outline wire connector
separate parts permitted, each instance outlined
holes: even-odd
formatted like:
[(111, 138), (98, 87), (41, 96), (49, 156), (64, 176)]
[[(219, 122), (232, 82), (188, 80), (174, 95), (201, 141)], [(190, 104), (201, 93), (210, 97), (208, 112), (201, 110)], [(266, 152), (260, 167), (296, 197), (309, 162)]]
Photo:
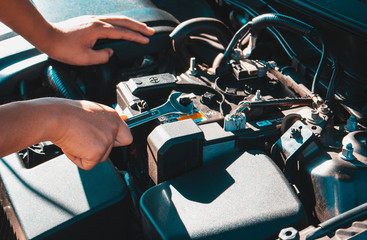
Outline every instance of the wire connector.
[(227, 114), (224, 120), (224, 130), (227, 131), (235, 131), (242, 130), (246, 128), (246, 117), (245, 113), (241, 112), (234, 114)]

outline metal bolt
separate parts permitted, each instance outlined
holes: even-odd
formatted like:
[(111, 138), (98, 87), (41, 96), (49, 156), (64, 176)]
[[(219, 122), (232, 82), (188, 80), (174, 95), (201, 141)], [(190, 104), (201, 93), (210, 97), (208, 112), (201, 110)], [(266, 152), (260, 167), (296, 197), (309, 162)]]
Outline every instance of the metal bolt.
[(316, 125), (321, 123), (325, 120), (319, 115), (319, 111), (315, 109), (312, 109), (311, 111), (311, 115), (309, 119), (308, 118), (308, 122), (309, 122)]
[(262, 98), (261, 91), (259, 90), (257, 90), (255, 94), (255, 99), (257, 100), (261, 100)]
[(196, 59), (195, 57), (191, 57), (190, 60), (190, 62), (189, 73), (193, 76), (197, 75), (198, 72), (196, 66)]
[(345, 125), (345, 129), (350, 132), (356, 131), (357, 129), (357, 120), (355, 116), (353, 115), (352, 114), (348, 120), (347, 119), (347, 124)]
[(355, 159), (355, 157), (353, 155), (353, 149), (354, 151), (352, 144), (353, 143), (348, 143), (347, 145), (343, 145), (342, 151), (339, 155), (343, 160), (350, 161)]
[(289, 228), (282, 229), (278, 236), (280, 240), (297, 240), (299, 239), (299, 235), (298, 231), (294, 228), (293, 227), (289, 227)]
[(295, 139), (299, 137), (301, 134), (301, 133), (300, 129), (296, 128), (293, 128), (293, 126), (290, 130), (291, 137)]
[(314, 109), (312, 109), (311, 112), (311, 118), (314, 120), (321, 118), (320, 117), (318, 110)]
[(269, 60), (268, 65), (270, 68), (274, 68), (277, 67), (277, 63), (274, 61), (270, 61)]
[(187, 97), (182, 97), (184, 98), (179, 98), (179, 103), (184, 106), (187, 106), (192, 103), (192, 100), (191, 99)]
[(324, 105), (323, 103), (320, 107), (320, 112), (325, 115), (329, 113), (329, 109), (328, 105), (324, 103)]
[(240, 60), (244, 58), (242, 51), (240, 48), (236, 48), (233, 50), (232, 57), (234, 60)]

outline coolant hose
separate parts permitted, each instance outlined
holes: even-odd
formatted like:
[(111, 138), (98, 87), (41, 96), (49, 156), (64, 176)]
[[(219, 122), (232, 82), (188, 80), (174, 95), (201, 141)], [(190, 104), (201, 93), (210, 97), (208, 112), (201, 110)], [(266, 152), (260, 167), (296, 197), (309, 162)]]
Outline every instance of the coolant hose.
[(250, 32), (252, 36), (257, 36), (258, 32), (267, 27), (276, 27), (283, 28), (310, 38), (319, 37), (317, 32), (315, 28), (301, 21), (291, 17), (285, 15), (268, 13), (269, 14), (264, 14), (256, 17), (252, 19), (252, 26)]
[(232, 33), (228, 27), (221, 21), (217, 19), (211, 18), (195, 18), (183, 22), (180, 24), (171, 32), (170, 37), (172, 38), (172, 42), (174, 50), (182, 56), (186, 64), (189, 63), (190, 57), (187, 50), (184, 46), (190, 36), (202, 34), (209, 34), (217, 37), (218, 41), (225, 47), (231, 42)]
[(68, 98), (66, 99), (82, 100), (87, 98), (80, 88), (71, 77), (69, 73), (61, 66), (57, 64), (53, 65), (51, 65), (47, 67), (46, 72), (47, 79), (52, 89), (56, 92), (59, 97)]

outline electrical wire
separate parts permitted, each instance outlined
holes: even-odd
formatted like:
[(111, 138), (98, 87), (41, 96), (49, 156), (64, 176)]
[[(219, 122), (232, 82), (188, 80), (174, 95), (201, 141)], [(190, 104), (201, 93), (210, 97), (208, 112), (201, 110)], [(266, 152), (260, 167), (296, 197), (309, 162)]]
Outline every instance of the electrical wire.
[(337, 61), (334, 61), (332, 65), (332, 69), (333, 69), (332, 73), (327, 90), (326, 98), (330, 104), (334, 102), (334, 97), (336, 92), (335, 89), (335, 85), (336, 79), (340, 69), (340, 67)]
[(240, 98), (242, 99), (244, 97), (246, 96), (240, 96), (236, 94), (232, 94), (225, 91), (219, 87), (218, 82), (223, 76), (218, 76), (214, 81), (214, 83), (212, 87), (219, 92), (225, 96), (227, 96), (233, 98)]
[(325, 54), (325, 45), (323, 41), (321, 41), (321, 47), (322, 51), (319, 63), (315, 73), (314, 76), (312, 83), (311, 91), (314, 95), (316, 92), (316, 87), (319, 81), (320, 77), (320, 72), (323, 66), (325, 61), (326, 61)]
[(230, 55), (232, 52), (234, 48), (242, 37), (244, 36), (242, 35), (247, 35), (251, 26), (251, 22), (247, 23), (238, 30), (233, 37), (231, 41), (227, 47), (224, 53), (224, 58), (227, 60), (229, 60)]
[[(316, 92), (316, 86), (318, 85), (320, 77), (320, 72), (327, 59), (325, 52), (326, 52), (325, 47), (325, 45), (323, 39), (319, 35), (321, 42), (321, 50), (318, 49), (307, 37), (303, 36), (303, 38), (307, 40), (316, 49), (321, 53), (320, 61), (316, 70), (313, 78), (311, 91), (314, 95)], [(283, 48), (288, 56), (292, 61), (297, 60), (298, 61), (296, 53), (293, 50), (289, 45), (288, 42), (284, 39), (283, 35), (279, 33), (279, 32), (276, 28), (272, 27), (267, 27), (266, 29), (276, 38)], [(259, 16), (259, 13), (258, 13), (254, 10), (246, 5), (240, 4), (243, 9), (244, 10), (250, 15), (253, 17)], [(229, 46), (226, 51), (228, 50), (232, 51), (235, 44), (232, 45), (234, 46)], [(268, 5), (267, 5), (271, 10), (277, 13), (279, 13)], [(231, 55), (229, 51), (226, 55), (227, 56)], [(229, 47), (233, 47), (230, 50)], [(239, 30), (240, 31), (243, 27)], [(245, 35), (243, 38), (246, 37)], [(247, 32), (246, 35), (248, 34)], [(333, 83), (332, 79), (331, 80)]]
[[(290, 46), (283, 36), (276, 28), (272, 27), (267, 27), (266, 29), (274, 36), (281, 46), (291, 60), (297, 60), (297, 55), (294, 51)], [(241, 4), (241, 6), (251, 17), (255, 17), (261, 15), (253, 9), (247, 6)], [(277, 12), (275, 11), (275, 13), (279, 13)]]
[(225, 103), (229, 104), (228, 103), (224, 95), (216, 89), (215, 89), (211, 86), (194, 84), (190, 83), (177, 83), (176, 86), (175, 90), (181, 91), (185, 91), (193, 89), (197, 90), (201, 90), (214, 93), (215, 94), (220, 96), (221, 98), (218, 102), (219, 108), (219, 112), (224, 116), (223, 104)]
[(240, 102), (239, 102), (238, 106), (235, 110), (231, 115), (231, 116), (236, 115), (243, 112), (248, 108), (250, 104), (246, 101), (242, 101)]

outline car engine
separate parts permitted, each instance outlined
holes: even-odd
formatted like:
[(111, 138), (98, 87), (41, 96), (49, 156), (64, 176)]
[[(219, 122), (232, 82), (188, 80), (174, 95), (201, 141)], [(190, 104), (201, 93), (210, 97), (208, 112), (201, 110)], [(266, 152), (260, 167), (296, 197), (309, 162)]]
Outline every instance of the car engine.
[(367, 142), (367, 74), (364, 70), (367, 47), (366, 1), (261, 0), (171, 1), (158, 0), (120, 1), (100, 1), (86, 9), (83, 0), (49, 2), (33, 1), (46, 18), (55, 21), (86, 14), (105, 14), (124, 15), (146, 23), (157, 31), (146, 46), (127, 41), (100, 39), (94, 49), (110, 47), (115, 53), (107, 64), (84, 67), (67, 65), (50, 59), (13, 32), (0, 33), (0, 101), (4, 103), (50, 96), (71, 99), (96, 101), (113, 107), (125, 120), (135, 139), (130, 146), (113, 148), (108, 160), (87, 171), (77, 168), (53, 142), (43, 142), (3, 158), (0, 162), (1, 239), (318, 239), (367, 239)]

